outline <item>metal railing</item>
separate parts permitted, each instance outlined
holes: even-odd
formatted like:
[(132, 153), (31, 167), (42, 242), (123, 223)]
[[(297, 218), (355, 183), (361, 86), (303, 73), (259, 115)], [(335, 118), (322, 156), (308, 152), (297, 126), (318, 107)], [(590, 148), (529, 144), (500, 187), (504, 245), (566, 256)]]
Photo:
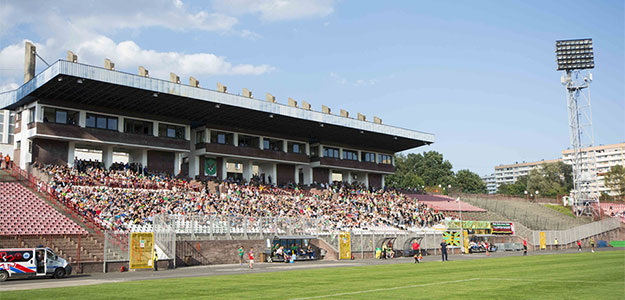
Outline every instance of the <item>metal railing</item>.
[(593, 236), (608, 232), (617, 229), (621, 226), (620, 220), (617, 218), (610, 218), (579, 226), (565, 230), (555, 231), (533, 231), (531, 235), (531, 240), (535, 247), (536, 246), (540, 245), (540, 233), (545, 232), (545, 241), (547, 246), (555, 246), (555, 240), (557, 239), (560, 246), (574, 243), (579, 240), (583, 240)]

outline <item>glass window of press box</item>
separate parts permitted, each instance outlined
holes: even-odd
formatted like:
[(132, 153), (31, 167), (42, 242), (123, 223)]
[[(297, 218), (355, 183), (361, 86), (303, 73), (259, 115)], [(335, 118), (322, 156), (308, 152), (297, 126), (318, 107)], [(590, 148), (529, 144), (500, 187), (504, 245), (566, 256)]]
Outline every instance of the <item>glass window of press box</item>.
[(217, 131), (211, 131), (211, 143), (219, 144), (232, 145), (233, 145), (234, 134), (233, 133), (229, 133)]
[(244, 135), (239, 134), (238, 137), (238, 146), (241, 147), (255, 148), (259, 148), (259, 143), (260, 139), (259, 137)]
[(198, 130), (200, 131), (196, 131), (195, 136), (195, 143), (198, 144), (205, 143), (205, 130)]
[(383, 164), (392, 164), (392, 159), (391, 155), (381, 154), (379, 154), (378, 157), (378, 163)]
[(339, 153), (339, 149), (335, 148), (325, 147), (323, 149), (324, 157), (340, 159)]
[(283, 151), (283, 141), (281, 140), (277, 140), (265, 138), (263, 140), (263, 149), (266, 150), (279, 151)]
[(358, 153), (355, 151), (347, 150), (343, 150), (343, 159), (346, 160), (358, 160)]
[(361, 161), (365, 162), (369, 162), (374, 163), (376, 162), (375, 157), (376, 156), (375, 153), (367, 152), (361, 152)]
[(310, 157), (313, 158), (318, 158), (319, 156), (319, 146), (311, 146), (310, 149)]
[(28, 123), (34, 123), (36, 120), (35, 108), (33, 107), (34, 108), (30, 108), (28, 112), (29, 112), (29, 116)]
[(75, 111), (54, 108), (48, 107), (43, 107), (43, 123), (49, 123), (47, 122), (53, 123), (73, 125), (77, 125), (79, 117), (79, 112)]
[(167, 124), (159, 124), (159, 137), (165, 137), (179, 139), (185, 139), (185, 128), (186, 127)]
[(86, 127), (91, 128), (103, 129), (110, 130), (118, 130), (118, 121), (117, 117), (106, 116), (102, 115), (91, 114), (87, 114), (86, 119)]
[(145, 135), (153, 135), (153, 129), (154, 123), (152, 122), (138, 120), (130, 119), (124, 119), (124, 132), (129, 133)]
[(305, 144), (303, 143), (292, 142), (288, 142), (287, 144), (287, 148), (289, 153), (304, 154), (305, 154)]

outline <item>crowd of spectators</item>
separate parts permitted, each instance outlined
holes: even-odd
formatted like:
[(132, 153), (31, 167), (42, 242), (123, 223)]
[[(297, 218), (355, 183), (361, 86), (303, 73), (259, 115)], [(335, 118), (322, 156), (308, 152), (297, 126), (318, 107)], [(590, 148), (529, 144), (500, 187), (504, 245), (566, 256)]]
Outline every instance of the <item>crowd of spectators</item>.
[(150, 224), (154, 215), (159, 213), (183, 215), (210, 215), (232, 217), (283, 217), (321, 219), (332, 225), (336, 229), (369, 229), (382, 226), (404, 229), (431, 226), (443, 220), (444, 215), (396, 191), (388, 190), (371, 191), (363, 186), (340, 183), (325, 186), (321, 189), (283, 188), (255, 183), (222, 182), (218, 184), (198, 181), (187, 181), (161, 174), (153, 174), (138, 165), (117, 164), (106, 170), (100, 162), (86, 161), (76, 161), (73, 167), (34, 164), (38, 168), (49, 175), (49, 187), (62, 201), (107, 229), (123, 230), (132, 224)]

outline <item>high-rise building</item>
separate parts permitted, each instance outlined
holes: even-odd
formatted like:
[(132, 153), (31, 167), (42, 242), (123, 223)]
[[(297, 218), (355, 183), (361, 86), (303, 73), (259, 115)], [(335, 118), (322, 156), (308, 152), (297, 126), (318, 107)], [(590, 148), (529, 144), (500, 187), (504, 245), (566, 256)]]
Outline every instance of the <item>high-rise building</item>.
[[(616, 192), (606, 187), (604, 181), (605, 174), (609, 171), (612, 166), (619, 165), (625, 166), (625, 143), (618, 143), (620, 144), (603, 145), (583, 148), (581, 152), (582, 158), (582, 173), (587, 171), (589, 160), (592, 160), (593, 156), (596, 164), (595, 168), (597, 172), (596, 182), (591, 186), (592, 190), (600, 193), (604, 192), (612, 196), (616, 194)], [(565, 164), (571, 165), (572, 161), (573, 149), (562, 150), (562, 158)]]
[(488, 194), (495, 194), (497, 191), (497, 187), (496, 178), (494, 173), (489, 174), (491, 175), (485, 175), (481, 177), (484, 182), (485, 183), (487, 188)]
[(544, 164), (549, 163), (553, 163), (558, 162), (563, 160), (561, 159), (555, 159), (551, 160), (544, 160), (533, 162), (525, 162), (506, 165), (495, 166), (495, 178), (497, 187), (502, 184), (511, 184), (517, 181), (520, 176), (529, 175), (529, 172), (534, 169), (540, 167)]

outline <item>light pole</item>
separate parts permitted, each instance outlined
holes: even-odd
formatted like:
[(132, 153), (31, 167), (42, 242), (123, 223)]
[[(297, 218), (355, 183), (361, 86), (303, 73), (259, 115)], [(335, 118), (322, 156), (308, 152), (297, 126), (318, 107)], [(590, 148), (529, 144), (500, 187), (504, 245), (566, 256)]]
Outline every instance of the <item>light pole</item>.
[(440, 184), (437, 186), (439, 187), (439, 191), (441, 194), (442, 196), (442, 185)]

